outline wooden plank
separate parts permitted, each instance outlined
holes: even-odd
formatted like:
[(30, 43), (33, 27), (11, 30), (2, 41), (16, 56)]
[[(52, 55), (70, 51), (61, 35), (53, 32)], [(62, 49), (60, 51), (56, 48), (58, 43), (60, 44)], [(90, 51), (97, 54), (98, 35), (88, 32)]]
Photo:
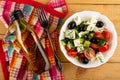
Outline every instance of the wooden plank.
[(4, 35), (0, 35), (0, 39), (3, 39), (4, 37)]
[(71, 0), (67, 0), (65, 1), (69, 4), (120, 4), (120, 0), (73, 0), (75, 1)]
[[(66, 0), (67, 4), (120, 4), (120, 0), (110, 0), (112, 1), (108, 0), (73, 0), (75, 1), (71, 0)], [(34, 0), (40, 2), (44, 4), (48, 3), (50, 0)]]
[(0, 80), (4, 80), (3, 74), (2, 71), (2, 67), (0, 62)]
[[(118, 45), (113, 56), (109, 61), (110, 62), (120, 62), (120, 57), (119, 59), (120, 53), (119, 52), (120, 42), (119, 44), (120, 40), (120, 17), (119, 19), (120, 15), (120, 5), (114, 5), (116, 6), (112, 5), (68, 5), (69, 11), (69, 13), (67, 17), (66, 18), (66, 19), (71, 15), (76, 12), (86, 10), (93, 10), (98, 11), (105, 15), (112, 21), (115, 26), (116, 32), (117, 30), (118, 40)], [(61, 59), (63, 62), (67, 62), (67, 61), (61, 52), (59, 52), (59, 54), (61, 58)]]
[(0, 34), (5, 34), (6, 33), (7, 29), (4, 24), (0, 21)]
[(46, 4), (51, 0), (33, 0), (35, 1), (42, 2), (40, 3)]
[(118, 67), (120, 67), (120, 63), (107, 63), (99, 67), (90, 69), (79, 68), (79, 67), (72, 65), (74, 64), (69, 63), (65, 63), (63, 64), (64, 68), (64, 72), (65, 80), (119, 80), (120, 78), (120, 74), (117, 72), (120, 72), (120, 68)]

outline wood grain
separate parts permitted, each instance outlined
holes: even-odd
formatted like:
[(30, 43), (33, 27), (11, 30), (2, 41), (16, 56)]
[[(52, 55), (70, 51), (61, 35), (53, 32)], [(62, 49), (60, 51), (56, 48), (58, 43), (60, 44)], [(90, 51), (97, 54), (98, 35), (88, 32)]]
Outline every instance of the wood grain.
[(75, 1), (71, 0), (66, 0), (67, 3), (70, 4), (68, 3), (73, 4), (106, 4), (104, 5), (109, 4), (120, 4), (120, 0), (73, 0)]
[[(110, 0), (112, 1), (108, 0), (73, 0), (75, 1), (71, 0), (66, 0), (66, 3), (69, 4), (120, 4), (120, 0)], [(45, 4), (49, 2), (51, 0), (34, 0), (40, 2), (41, 2)]]
[[(3, 23), (2, 22), (1, 20), (0, 23), (0, 34), (1, 35), (5, 34), (7, 30), (7, 29)], [(1, 39), (2, 38), (0, 35), (0, 38)]]
[(0, 64), (0, 80), (4, 80), (3, 74), (2, 71), (1, 62)]
[(35, 1), (42, 2), (40, 3), (46, 4), (51, 0), (33, 0)]
[(3, 39), (4, 37), (4, 35), (0, 35), (0, 39)]
[(120, 67), (119, 69), (120, 65), (119, 63), (107, 63), (97, 68), (87, 69), (85, 69), (74, 66), (70, 63), (64, 63), (64, 72), (65, 80), (120, 80), (120, 76), (119, 71), (120, 73)]

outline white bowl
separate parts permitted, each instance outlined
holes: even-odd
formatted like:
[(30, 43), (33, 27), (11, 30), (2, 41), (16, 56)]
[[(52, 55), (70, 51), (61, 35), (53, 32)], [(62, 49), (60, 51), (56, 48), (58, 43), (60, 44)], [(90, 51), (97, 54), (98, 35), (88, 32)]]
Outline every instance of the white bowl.
[[(117, 34), (115, 28), (113, 24), (107, 17), (100, 13), (95, 11), (80, 11), (82, 12), (78, 12), (74, 14), (67, 19), (63, 25), (61, 29), (59, 38), (60, 48), (62, 52), (67, 59), (68, 60), (75, 65), (80, 67), (87, 68), (92, 68), (97, 67), (105, 63), (111, 58), (114, 53), (115, 49), (117, 45)], [(82, 20), (84, 20), (88, 18), (90, 18), (94, 16), (98, 19), (104, 22), (105, 25), (108, 31), (110, 31), (112, 35), (111, 40), (109, 44), (110, 44), (110, 46), (109, 50), (104, 53), (104, 58), (105, 56), (104, 62), (102, 63), (96, 60), (92, 61), (87, 64), (80, 63), (77, 59), (74, 58), (69, 56), (68, 54), (67, 56), (67, 52), (64, 46), (62, 45), (61, 40), (64, 39), (64, 32), (66, 31), (68, 23), (72, 21), (75, 16), (76, 16), (79, 15)]]

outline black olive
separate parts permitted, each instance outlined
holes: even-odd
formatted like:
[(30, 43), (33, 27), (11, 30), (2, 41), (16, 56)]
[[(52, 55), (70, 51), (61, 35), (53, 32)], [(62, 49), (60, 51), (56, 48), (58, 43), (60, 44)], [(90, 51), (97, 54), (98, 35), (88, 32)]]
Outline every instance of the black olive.
[(82, 27), (79, 27), (78, 25), (78, 32), (81, 32), (82, 31)]
[(91, 38), (91, 36), (87, 34), (85, 34), (84, 37), (85, 40), (90, 40)]
[(77, 28), (78, 32), (82, 31), (86, 31), (88, 26), (89, 25), (83, 24), (85, 25), (78, 25), (78, 30)]
[(81, 31), (86, 31), (88, 26), (89, 25), (84, 25), (81, 27)]
[(89, 31), (89, 33), (94, 33), (96, 31)]
[(76, 25), (75, 21), (71, 21), (68, 25), (68, 29), (72, 29), (76, 27)]
[(93, 43), (97, 43), (96, 44), (100, 41), (98, 38), (93, 37), (93, 39), (92, 37), (90, 41)]
[(64, 39), (67, 44), (70, 39), (68, 38), (66, 38)]
[(82, 57), (81, 60), (82, 63), (84, 64), (88, 64), (89, 62), (89, 61), (86, 57)]
[(97, 48), (95, 51), (95, 53), (96, 55), (99, 51)]
[(96, 25), (99, 29), (100, 28), (104, 26), (104, 23), (101, 21), (97, 21)]

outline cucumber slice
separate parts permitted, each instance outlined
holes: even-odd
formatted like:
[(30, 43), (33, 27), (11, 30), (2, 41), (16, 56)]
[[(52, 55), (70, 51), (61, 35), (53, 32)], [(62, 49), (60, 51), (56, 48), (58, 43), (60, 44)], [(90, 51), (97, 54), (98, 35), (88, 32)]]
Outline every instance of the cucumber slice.
[(61, 41), (62, 45), (66, 45), (67, 43), (65, 39), (62, 39)]
[(91, 42), (87, 40), (85, 40), (84, 45), (85, 48), (88, 48), (89, 47)]
[(78, 60), (80, 58), (77, 56), (74, 57)]
[(92, 37), (95, 35), (93, 34), (95, 33), (91, 32), (88, 34)]
[(80, 37), (79, 36), (76, 32), (75, 34), (75, 37), (76, 39)]
[(67, 44), (67, 45), (70, 49), (75, 48), (75, 46), (73, 40), (69, 40)]
[(87, 30), (83, 33), (86, 34), (90, 33), (89, 32), (89, 30)]
[(79, 39), (79, 40), (82, 45), (84, 43), (84, 39), (82, 38)]

